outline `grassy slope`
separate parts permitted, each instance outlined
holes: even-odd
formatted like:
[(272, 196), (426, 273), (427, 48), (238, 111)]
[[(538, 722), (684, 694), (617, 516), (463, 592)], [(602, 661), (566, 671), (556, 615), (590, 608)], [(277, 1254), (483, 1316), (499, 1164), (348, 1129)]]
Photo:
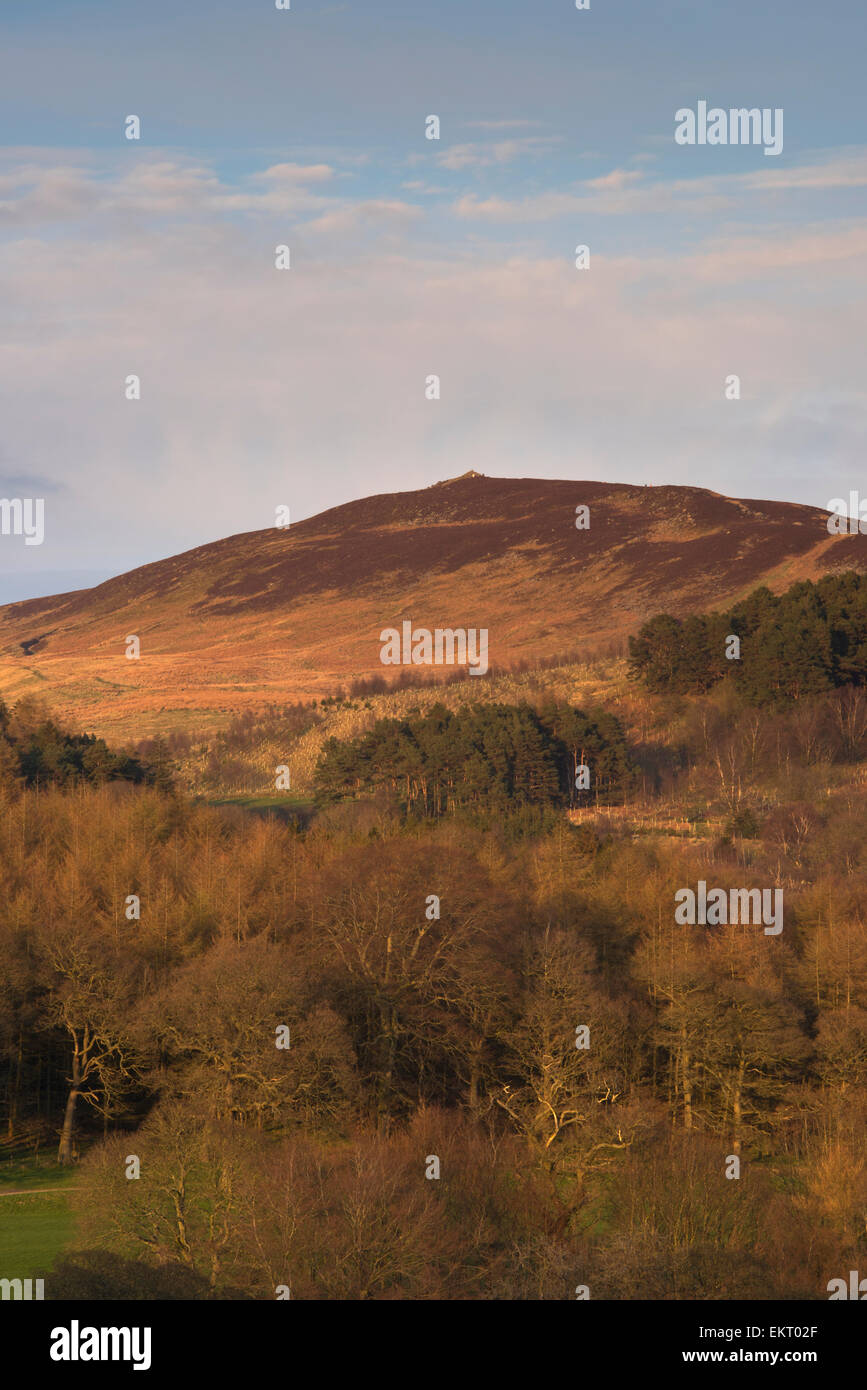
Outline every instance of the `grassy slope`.
[[(626, 662), (609, 660), (478, 680), (470, 677), (450, 685), (405, 689), (390, 693), (362, 697), (319, 711), (323, 720), (306, 733), (282, 743), (262, 739), (254, 749), (229, 756), (245, 765), (245, 774), (232, 782), (210, 787), (204, 779), (206, 752), (197, 750), (179, 766), (181, 784), (192, 793), (245, 805), (250, 809), (297, 807), (312, 799), (315, 769), (323, 744), (332, 736), (344, 741), (368, 730), (377, 719), (404, 717), (412, 710), (425, 711), (438, 702), (454, 710), (473, 702), (519, 703), (544, 692), (587, 709), (597, 704), (625, 716), (628, 724), (629, 706), (636, 696), (626, 680)], [(275, 768), (283, 763), (290, 768), (292, 790), (281, 794), (274, 791)]]
[(57, 1257), (62, 1253), (72, 1238), (75, 1222), (66, 1196), (74, 1175), (70, 1170), (28, 1159), (0, 1166), (0, 1278), (44, 1278), (49, 1274)]
[[(404, 618), (428, 627), (483, 627), (490, 630), (490, 660), (502, 670), (524, 659), (578, 650), (587, 655), (616, 654), (641, 621), (664, 608), (679, 615), (724, 606), (763, 582), (778, 591), (798, 579), (850, 567), (867, 569), (867, 536), (829, 537), (823, 511), (779, 502), (747, 502), (692, 487), (645, 487), (585, 481), (469, 478), (432, 488), (357, 500), (292, 526), (230, 537), (117, 577), (91, 590), (0, 607), (0, 691), (11, 701), (26, 693), (45, 693), (59, 716), (118, 742), (169, 729), (211, 729), (225, 725), (233, 716), (278, 701), (321, 698), (357, 675), (382, 674), (379, 632)], [(142, 638), (141, 660), (126, 660), (124, 638), (134, 632)], [(580, 532), (574, 525), (576, 503), (592, 507), (591, 528)]]

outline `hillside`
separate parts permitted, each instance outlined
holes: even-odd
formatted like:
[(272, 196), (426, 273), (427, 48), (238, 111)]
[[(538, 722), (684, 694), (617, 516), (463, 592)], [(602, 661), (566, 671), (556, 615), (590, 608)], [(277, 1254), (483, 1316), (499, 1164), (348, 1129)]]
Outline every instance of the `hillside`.
[[(132, 571), (89, 590), (12, 604), (0, 609), (0, 689), (9, 700), (30, 692), (45, 695), (59, 716), (116, 739), (182, 727), (206, 728), (266, 702), (322, 697), (353, 676), (390, 673), (380, 663), (379, 631), (407, 619), (423, 627), (487, 627), (493, 668), (568, 651), (577, 655), (614, 654), (642, 621), (662, 608), (679, 616), (732, 602), (761, 583), (779, 592), (794, 581), (848, 568), (867, 570), (867, 537), (828, 536), (824, 511), (794, 504), (733, 499), (692, 487), (641, 487), (607, 483), (488, 478), (473, 474), (416, 491), (376, 496), (338, 506), (293, 526), (237, 535)], [(124, 639), (134, 633), (141, 639), (141, 660), (127, 660)], [(590, 529), (575, 529), (577, 506), (590, 507)]]

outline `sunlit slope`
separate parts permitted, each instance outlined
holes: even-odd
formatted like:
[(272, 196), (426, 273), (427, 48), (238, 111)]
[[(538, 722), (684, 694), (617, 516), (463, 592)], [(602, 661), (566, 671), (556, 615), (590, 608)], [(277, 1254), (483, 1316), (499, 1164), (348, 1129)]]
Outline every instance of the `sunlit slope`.
[[(179, 727), (204, 727), (252, 705), (323, 695), (355, 675), (381, 673), (379, 632), (408, 618), (423, 627), (487, 627), (493, 666), (565, 652), (607, 651), (660, 608), (678, 614), (724, 605), (761, 583), (780, 591), (796, 580), (848, 568), (867, 569), (867, 536), (829, 536), (823, 511), (793, 504), (732, 499), (698, 488), (466, 477), (412, 492), (376, 496), (339, 506), (289, 528), (240, 534), (129, 572), (92, 589), (0, 608), (0, 690), (8, 700), (30, 691), (46, 695), (57, 713), (114, 738)], [(141, 660), (126, 659), (125, 638), (140, 637)], [(589, 507), (589, 529), (575, 529), (577, 507)]]

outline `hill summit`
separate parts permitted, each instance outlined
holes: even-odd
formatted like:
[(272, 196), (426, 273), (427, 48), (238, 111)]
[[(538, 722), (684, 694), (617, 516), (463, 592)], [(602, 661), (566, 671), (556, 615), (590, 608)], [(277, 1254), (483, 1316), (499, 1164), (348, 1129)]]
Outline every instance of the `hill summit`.
[(445, 479), (433, 484), (433, 488), (463, 481), (469, 479), (477, 479), (484, 478), (486, 475), (471, 469), (452, 479)]
[[(627, 635), (657, 611), (685, 614), (728, 606), (761, 583), (779, 593), (797, 580), (852, 568), (867, 571), (867, 536), (829, 536), (825, 511), (795, 504), (730, 498), (701, 488), (580, 481), (490, 478), (473, 471), (420, 490), (373, 496), (340, 505), (289, 527), (236, 535), (132, 571), (88, 590), (12, 604), (0, 609), (0, 689), (7, 700), (31, 691), (44, 694), (58, 714), (105, 735), (137, 737), (160, 728), (208, 725), (267, 702), (324, 696), (351, 677), (382, 672), (379, 632), (407, 621), (428, 628), (487, 628), (492, 669), (568, 651), (590, 655), (621, 648)], [(140, 638), (140, 660), (125, 657), (128, 635)], [(585, 529), (575, 526), (579, 508), (587, 508)]]

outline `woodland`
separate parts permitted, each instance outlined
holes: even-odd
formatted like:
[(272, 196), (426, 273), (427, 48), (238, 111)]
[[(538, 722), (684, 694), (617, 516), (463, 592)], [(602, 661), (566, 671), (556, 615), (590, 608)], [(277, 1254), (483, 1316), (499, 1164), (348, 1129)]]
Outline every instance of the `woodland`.
[[(48, 1273), (48, 1297), (211, 1299), (395, 1299), (574, 1299), (577, 1286), (606, 1299), (827, 1299), (827, 1282), (863, 1265), (867, 1248), (867, 845), (867, 705), (862, 678), (864, 590), (847, 576), (775, 598), (755, 594), (719, 625), (768, 653), (775, 679), (726, 672), (710, 685), (684, 666), (683, 625), (653, 619), (635, 641), (630, 701), (573, 705), (544, 671), (524, 699), (479, 704), (477, 691), (385, 718), (373, 693), (366, 733), (323, 741), (310, 814), (281, 817), (210, 802), (186, 788), (164, 745), (124, 753), (62, 730), (35, 700), (0, 714), (0, 1160), (30, 1155), (68, 1171), (74, 1232)], [(675, 922), (675, 894), (702, 879), (726, 889), (783, 889), (786, 929), (774, 937), (751, 925), (692, 926)], [(763, 626), (768, 605), (785, 630), (827, 633), (823, 681), (793, 679), (801, 639), (774, 650)], [(294, 709), (285, 717), (289, 743), (310, 723)], [(573, 787), (579, 766), (590, 767), (592, 795)]]

